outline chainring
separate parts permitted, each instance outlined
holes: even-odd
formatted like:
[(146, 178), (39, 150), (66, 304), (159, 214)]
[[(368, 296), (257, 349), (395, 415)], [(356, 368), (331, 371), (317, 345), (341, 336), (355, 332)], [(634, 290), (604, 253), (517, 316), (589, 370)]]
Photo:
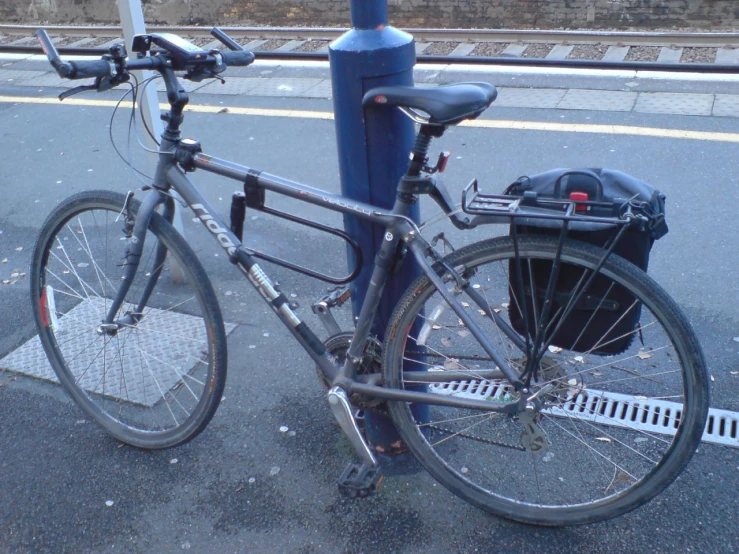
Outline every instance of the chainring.
[[(357, 372), (358, 375), (381, 374), (382, 368), (382, 344), (374, 337), (369, 337), (366, 344), (362, 362)], [(324, 343), (327, 351), (336, 358), (339, 365), (344, 363), (353, 336), (353, 332), (342, 332), (329, 337)], [(353, 407), (363, 409), (381, 409), (386, 405), (383, 399), (369, 397), (361, 394), (353, 393), (349, 399)], [(316, 370), (320, 381), (327, 391), (332, 386), (317, 365)]]

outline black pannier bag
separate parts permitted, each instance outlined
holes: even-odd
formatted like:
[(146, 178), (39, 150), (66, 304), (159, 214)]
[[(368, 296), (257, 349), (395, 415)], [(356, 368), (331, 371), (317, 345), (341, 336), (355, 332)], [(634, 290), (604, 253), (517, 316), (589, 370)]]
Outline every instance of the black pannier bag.
[[(599, 204), (589, 206), (587, 215), (614, 217), (620, 215), (627, 204), (638, 207), (639, 213), (647, 216), (649, 223), (641, 229), (632, 227), (626, 230), (614, 248), (613, 253), (624, 258), (643, 270), (647, 270), (650, 251), (654, 241), (667, 233), (664, 211), (665, 196), (648, 184), (622, 172), (606, 169), (555, 169), (537, 175), (521, 177), (507, 188), (503, 194), (532, 197), (534, 192), (537, 199), (566, 199), (595, 201)], [(635, 297), (623, 287), (602, 275), (597, 275), (553, 337), (551, 345), (575, 351), (606, 355), (618, 354), (628, 349), (636, 333), (641, 313), (641, 305), (634, 305)], [(535, 336), (538, 317), (534, 317), (531, 288), (536, 288), (536, 308), (541, 310), (552, 268), (552, 261), (532, 260), (531, 267), (528, 263), (521, 263), (524, 299), (520, 298), (521, 292), (514, 261), (509, 262), (510, 298), (508, 311), (511, 324), (517, 332), (524, 334), (526, 326), (522, 311), (526, 305), (530, 337)], [(615, 225), (590, 222), (569, 221), (568, 237), (605, 248), (620, 229)], [(564, 310), (583, 273), (581, 269), (562, 262), (550, 312), (550, 318)], [(563, 221), (528, 218), (515, 218), (517, 236), (529, 234), (560, 236)], [(558, 324), (556, 320), (549, 332)]]

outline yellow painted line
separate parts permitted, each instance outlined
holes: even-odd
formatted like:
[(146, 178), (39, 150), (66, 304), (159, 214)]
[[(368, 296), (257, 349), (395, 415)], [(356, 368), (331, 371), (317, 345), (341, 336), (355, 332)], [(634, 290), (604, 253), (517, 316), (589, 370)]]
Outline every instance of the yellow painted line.
[(735, 143), (739, 142), (739, 134), (735, 133), (695, 131), (689, 130), (613, 125), (589, 124), (572, 124), (507, 120), (475, 120), (462, 122), (460, 126), (480, 128), (488, 128), (518, 130), (527, 130), (557, 132), (644, 136), (649, 137)]
[[(507, 120), (491, 120), (484, 119), (464, 122), (459, 126), (478, 128), (533, 131), (637, 136), (673, 139), (739, 143), (739, 133), (711, 132), (634, 126), (591, 124), (578, 124)], [(191, 105), (185, 111), (200, 113), (226, 113), (238, 115), (333, 120), (333, 113), (316, 111), (215, 106)], [(56, 98), (9, 96), (0, 96), (0, 103), (45, 104), (59, 104), (71, 106), (102, 107), (114, 107), (118, 101), (69, 98), (62, 103)], [(131, 102), (122, 102), (120, 107), (131, 109)], [(160, 104), (161, 110), (169, 109), (168, 104)]]

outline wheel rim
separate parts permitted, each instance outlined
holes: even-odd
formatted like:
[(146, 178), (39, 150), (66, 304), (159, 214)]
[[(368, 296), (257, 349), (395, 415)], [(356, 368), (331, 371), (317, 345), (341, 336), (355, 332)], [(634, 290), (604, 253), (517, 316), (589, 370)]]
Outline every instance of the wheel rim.
[[(660, 307), (644, 305), (633, 343), (622, 354), (603, 356), (560, 348), (550, 349), (538, 383), (533, 383), (531, 395), (548, 383), (555, 388), (546, 395), (548, 407), (533, 417), (511, 418), (505, 415), (429, 406), (427, 420), (416, 426), (408, 406), (395, 404), (392, 408), (395, 415), (410, 424), (403, 437), (426, 457), (425, 466), (450, 489), (482, 507), (505, 516), (526, 521), (572, 523), (603, 519), (637, 506), (664, 488), (677, 474), (692, 453), (697, 438), (681, 436), (686, 418), (681, 405), (692, 402), (694, 384), (683, 376), (680, 362), (688, 363), (686, 353), (675, 348), (671, 334), (663, 328), (656, 315)], [(476, 352), (465, 347), (474, 339), (449, 308), (439, 314), (439, 292), (434, 292), (430, 299), (417, 298), (411, 312), (425, 304), (425, 319), (413, 326), (403, 364), (406, 371), (418, 369), (419, 363), (428, 369), (470, 371), (469, 379), (430, 387), (430, 392), (461, 397), (503, 399), (514, 392), (497, 380), (475, 378), (474, 370), (495, 368), (478, 344)], [(502, 253), (511, 248), (499, 248), (472, 280), (478, 292), (507, 319), (511, 302), (516, 300), (508, 284), (509, 263)], [(523, 354), (481, 313), (476, 319), (513, 367)], [(396, 369), (388, 377), (392, 386), (411, 387), (415, 384), (403, 381)], [(466, 309), (473, 315), (480, 309), (466, 298)], [(399, 325), (408, 330), (414, 320), (407, 316)], [(693, 428), (699, 416), (691, 412), (689, 422)], [(538, 255), (551, 258), (553, 247)], [(413, 340), (421, 336), (422, 350)], [(395, 354), (404, 348), (398, 343)]]
[[(126, 242), (125, 223), (119, 206), (100, 203), (70, 213), (48, 238), (42, 257), (38, 295), (42, 342), (59, 378), (80, 406), (117, 438), (141, 446), (152, 443), (176, 442), (200, 422), (209, 402), (208, 395), (214, 360), (202, 296), (193, 285), (194, 277), (185, 260), (178, 258), (170, 237), (155, 222), (147, 233), (139, 270), (117, 318), (134, 311), (147, 278), (156, 268), (154, 261), (157, 244), (163, 243), (169, 250), (161, 275), (140, 320), (123, 326), (115, 333), (101, 332), (100, 325), (122, 276), (122, 260)], [(184, 282), (175, 283), (169, 269), (173, 259), (184, 272)]]

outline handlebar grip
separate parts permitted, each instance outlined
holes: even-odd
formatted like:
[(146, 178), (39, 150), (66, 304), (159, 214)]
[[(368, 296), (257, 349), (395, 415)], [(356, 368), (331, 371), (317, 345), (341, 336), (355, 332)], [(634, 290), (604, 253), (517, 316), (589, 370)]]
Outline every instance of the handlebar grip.
[(96, 60), (92, 61), (85, 61), (67, 62), (67, 65), (71, 66), (72, 70), (67, 78), (74, 79), (82, 79), (90, 77), (104, 77), (112, 75), (114, 66), (109, 61), (103, 60)]
[(216, 27), (211, 29), (211, 35), (227, 46), (230, 50), (235, 51), (243, 51), (244, 49), (223, 31)]
[(254, 61), (255, 57), (253, 53), (245, 50), (234, 52), (225, 51), (220, 53), (226, 66), (246, 66), (250, 64)]

